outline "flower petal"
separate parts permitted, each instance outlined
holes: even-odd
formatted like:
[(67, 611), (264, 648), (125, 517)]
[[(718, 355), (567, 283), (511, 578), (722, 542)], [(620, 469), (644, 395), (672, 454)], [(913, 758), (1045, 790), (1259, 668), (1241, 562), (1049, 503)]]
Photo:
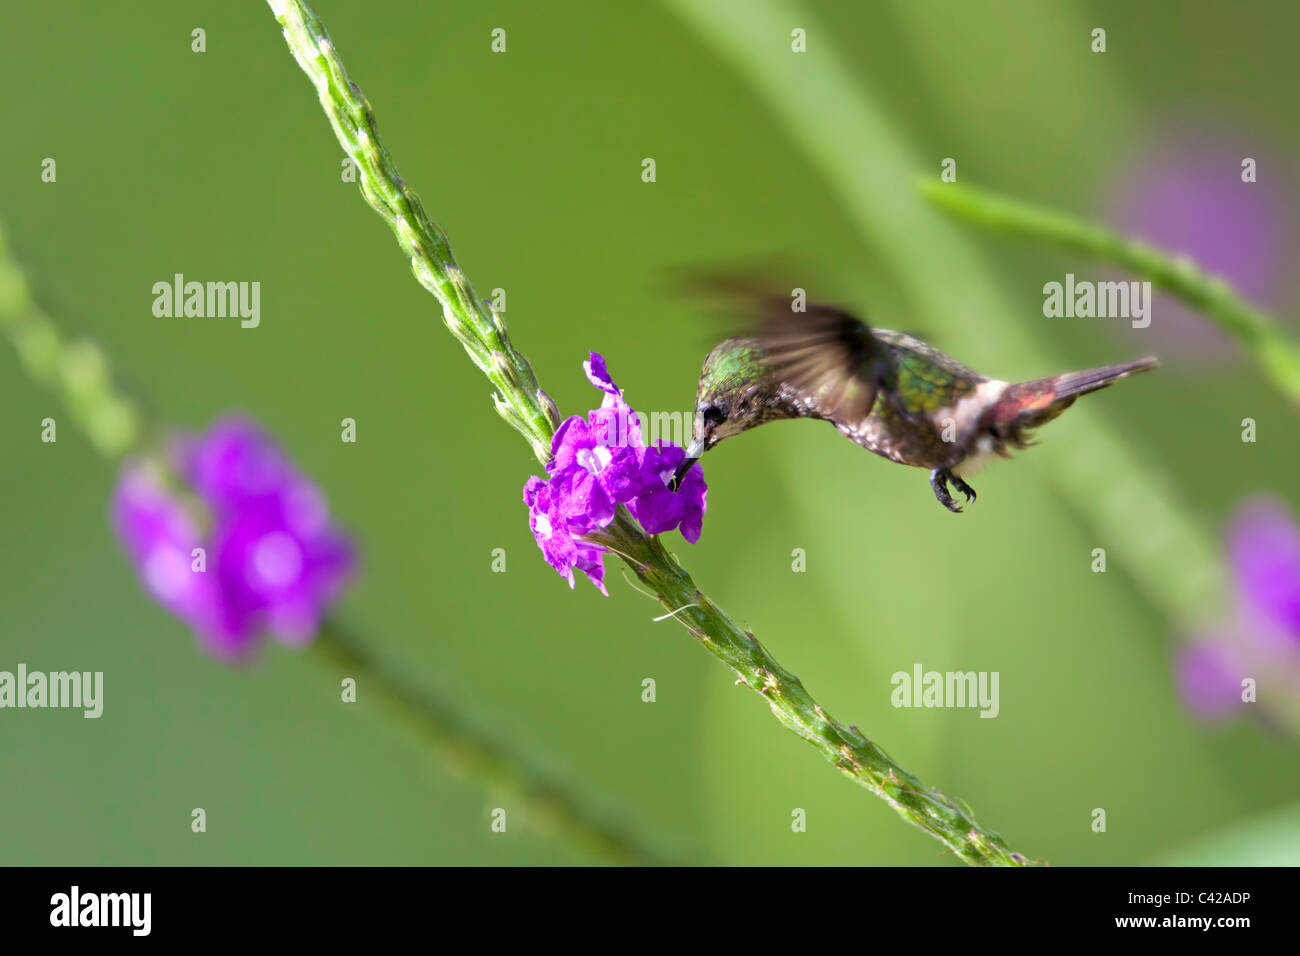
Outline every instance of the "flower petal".
[(665, 444), (658, 448), (647, 450), (642, 474), (643, 490), (628, 507), (649, 534), (658, 534), (680, 527), (685, 538), (692, 543), (697, 542), (702, 530), (702, 521), (706, 506), (707, 487), (701, 467), (697, 464), (688, 471), (677, 491), (668, 490), (669, 481), (685, 456), (684, 450), (675, 445)]
[(591, 448), (595, 443), (592, 438), (586, 421), (579, 416), (571, 416), (562, 423), (553, 435), (551, 448), (553, 459), (547, 467), (548, 472), (553, 474), (571, 467), (575, 462), (576, 453), (579, 448)]
[(584, 372), (592, 385), (609, 394), (619, 396), (621, 392), (608, 373), (605, 360), (602, 355), (593, 351), (589, 353), (589, 359), (583, 362)]

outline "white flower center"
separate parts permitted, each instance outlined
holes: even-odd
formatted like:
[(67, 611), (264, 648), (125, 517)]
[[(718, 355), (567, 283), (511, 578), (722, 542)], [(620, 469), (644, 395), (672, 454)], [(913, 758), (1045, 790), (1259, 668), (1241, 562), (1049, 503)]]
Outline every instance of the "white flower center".
[(590, 449), (586, 448), (579, 449), (574, 457), (577, 463), (594, 475), (598, 474), (606, 468), (612, 459), (612, 453), (609, 448), (603, 445), (598, 445)]
[(186, 554), (174, 545), (161, 544), (150, 550), (144, 564), (143, 575), (150, 590), (162, 600), (177, 600), (195, 585), (191, 572), (190, 562)]
[(303, 557), (301, 549), (292, 536), (278, 531), (263, 536), (255, 546), (252, 558), (253, 568), (262, 585), (269, 589), (283, 587), (296, 581), (303, 569)]

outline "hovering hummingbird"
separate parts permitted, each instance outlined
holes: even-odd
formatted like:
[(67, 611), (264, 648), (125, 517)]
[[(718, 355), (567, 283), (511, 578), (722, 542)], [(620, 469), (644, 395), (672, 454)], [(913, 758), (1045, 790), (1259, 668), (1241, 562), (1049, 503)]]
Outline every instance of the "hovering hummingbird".
[(1010, 450), (1029, 446), (1030, 432), (1061, 414), (1079, 396), (1101, 389), (1131, 374), (1156, 367), (1154, 357), (1020, 383), (986, 378), (909, 334), (872, 327), (836, 306), (808, 304), (805, 312), (793, 311), (788, 296), (748, 292), (724, 281), (723, 290), (755, 299), (761, 317), (749, 334), (724, 340), (706, 356), (697, 388), (692, 440), (671, 484), (674, 488), (696, 460), (723, 440), (770, 421), (792, 418), (829, 420), (841, 434), (874, 453), (897, 463), (929, 469), (930, 485), (937, 500), (954, 514), (962, 511), (949, 490), (950, 485), (973, 504), (977, 493), (964, 479), (994, 455), (1010, 458)]

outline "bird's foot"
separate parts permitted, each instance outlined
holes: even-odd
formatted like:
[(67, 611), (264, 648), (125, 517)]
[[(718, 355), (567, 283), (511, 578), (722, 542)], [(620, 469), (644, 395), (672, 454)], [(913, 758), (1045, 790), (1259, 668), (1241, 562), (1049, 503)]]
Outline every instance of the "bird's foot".
[(975, 490), (960, 477), (954, 474), (950, 474), (949, 479), (954, 489), (960, 492), (965, 496), (967, 504), (973, 504), (978, 499)]
[(944, 467), (933, 470), (930, 475), (930, 485), (937, 499), (945, 508), (954, 513), (962, 513), (963, 509), (956, 502), (950, 493), (948, 488), (949, 484), (964, 495), (968, 504), (975, 502), (976, 496), (975, 490), (963, 480)]

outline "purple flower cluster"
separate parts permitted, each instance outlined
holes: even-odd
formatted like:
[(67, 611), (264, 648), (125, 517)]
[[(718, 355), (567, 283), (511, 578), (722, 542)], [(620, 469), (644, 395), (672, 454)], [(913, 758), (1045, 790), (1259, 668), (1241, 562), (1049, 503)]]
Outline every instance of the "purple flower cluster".
[(1246, 501), (1234, 514), (1227, 537), (1227, 549), (1236, 585), (1237, 617), (1214, 633), (1204, 634), (1182, 648), (1175, 666), (1180, 691), (1188, 709), (1197, 716), (1208, 720), (1230, 716), (1242, 707), (1242, 678), (1266, 676), (1275, 687), (1289, 683), (1300, 686), (1300, 551), (1300, 530), (1288, 508), (1276, 499), (1260, 497)]
[(609, 375), (603, 357), (593, 352), (583, 366), (589, 381), (604, 393), (601, 406), (591, 411), (586, 419), (574, 415), (563, 422), (552, 437), (552, 461), (547, 467), (548, 479), (530, 477), (524, 487), (524, 503), (529, 507), (529, 525), (548, 563), (574, 587), (574, 567), (583, 572), (602, 593), (607, 593), (604, 585), (603, 548), (581, 539), (582, 534), (607, 526), (613, 519), (617, 505), (624, 503), (648, 533), (657, 534), (677, 528), (688, 542), (696, 542), (701, 534), (707, 491), (701, 467), (695, 464), (686, 474), (676, 492), (668, 484), (686, 455), (682, 447), (662, 441), (656, 446), (645, 445), (638, 415), (624, 402), (622, 394)]
[(110, 504), (113, 527), (137, 569), (146, 590), (166, 609), (188, 623), (206, 648), (221, 658), (245, 657), (264, 630), (289, 645), (310, 642), (325, 611), (343, 590), (356, 564), (351, 542), (332, 523), (324, 497), (255, 425), (238, 417), (217, 421), (205, 435), (178, 437), (170, 446), (171, 467), (188, 489), (170, 488), (163, 468), (146, 461), (126, 462)]

